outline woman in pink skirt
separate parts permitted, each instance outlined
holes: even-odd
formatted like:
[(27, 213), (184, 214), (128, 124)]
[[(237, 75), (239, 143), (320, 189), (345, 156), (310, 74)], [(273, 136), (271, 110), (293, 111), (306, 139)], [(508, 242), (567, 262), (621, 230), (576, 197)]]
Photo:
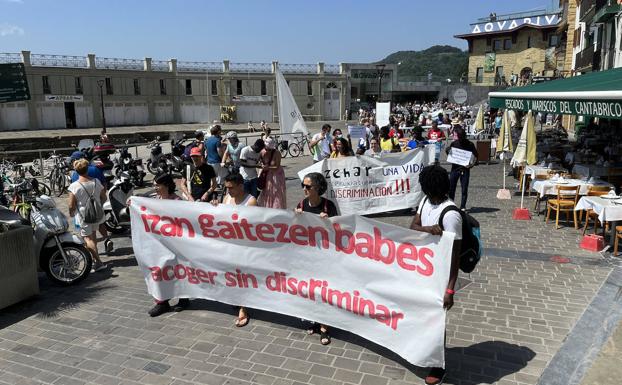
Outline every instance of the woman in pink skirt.
[(258, 206), (279, 209), (286, 209), (286, 190), (284, 169), (281, 165), (281, 157), (280, 153), (276, 148), (276, 143), (274, 139), (268, 138), (265, 142), (265, 146), (260, 155), (263, 166), (261, 173), (267, 173), (266, 183), (264, 188), (258, 198)]

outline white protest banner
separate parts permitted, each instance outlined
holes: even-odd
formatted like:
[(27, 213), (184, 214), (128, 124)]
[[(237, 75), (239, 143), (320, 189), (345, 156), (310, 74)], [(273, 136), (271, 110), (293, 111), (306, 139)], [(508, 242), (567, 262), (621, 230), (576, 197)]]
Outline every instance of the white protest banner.
[(450, 150), (447, 158), (447, 162), (449, 163), (467, 167), (474, 163), (474, 155), (472, 152), (452, 147)]
[(367, 138), (367, 130), (365, 126), (348, 126), (348, 132), (352, 140), (353, 139), (359, 139), (363, 138), (363, 139)]
[(364, 156), (325, 159), (302, 170), (298, 174), (301, 181), (309, 172), (319, 172), (324, 175), (328, 183), (327, 197), (334, 201), (341, 215), (352, 214), (358, 214), (362, 215), (416, 207), (423, 195), (418, 182), (419, 173), (422, 168), (434, 162), (434, 146), (430, 145), (425, 147), (401, 153), (394, 153), (384, 154), (379, 158), (375, 158)]
[(384, 126), (389, 125), (390, 109), (390, 102), (385, 102), (387, 103), (376, 103), (376, 123), (379, 127), (383, 127)]
[(453, 233), (444, 233), (442, 237), (418, 232), (358, 216), (349, 216), (324, 219), (312, 214), (255, 207), (236, 206), (134, 197), (131, 202), (132, 242), (138, 264), (145, 278), (149, 293), (158, 300), (180, 297), (203, 298), (303, 318), (350, 331), (391, 350), (413, 364), (426, 367), (444, 366), (445, 312), (443, 308), (443, 299), (449, 276)]

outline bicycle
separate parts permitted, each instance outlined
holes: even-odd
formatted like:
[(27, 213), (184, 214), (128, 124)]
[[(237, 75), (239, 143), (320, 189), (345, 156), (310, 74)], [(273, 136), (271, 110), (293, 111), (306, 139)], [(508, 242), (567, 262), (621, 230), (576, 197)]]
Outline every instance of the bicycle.
[(69, 174), (68, 176), (69, 167), (66, 163), (63, 157), (59, 156), (54, 156), (54, 165), (48, 177), (51, 188), (52, 193), (59, 197), (66, 191), (67, 187), (71, 184), (71, 180)]
[(292, 157), (297, 157), (304, 154), (304, 150), (307, 146), (310, 150), (310, 139), (307, 135), (302, 134), (298, 136), (294, 136), (295, 141), (289, 144), (288, 149), (289, 155)]
[(286, 157), (288, 153), (288, 141), (286, 140), (282, 140), (280, 136), (275, 136), (274, 139), (276, 141), (277, 149), (278, 149), (280, 153), (282, 158)]

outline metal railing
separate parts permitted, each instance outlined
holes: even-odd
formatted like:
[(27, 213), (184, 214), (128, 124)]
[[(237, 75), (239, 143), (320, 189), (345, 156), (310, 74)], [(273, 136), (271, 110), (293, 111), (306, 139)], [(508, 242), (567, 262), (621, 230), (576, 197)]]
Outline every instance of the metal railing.
[(272, 73), (272, 67), (271, 63), (229, 63), (229, 71), (233, 73)]
[(223, 72), (223, 62), (207, 62), (185, 61), (177, 61), (177, 71), (180, 72)]
[(317, 65), (313, 64), (279, 64), (279, 69), (284, 73), (309, 74), (317, 73)]
[(581, 69), (593, 66), (595, 50), (593, 45), (589, 44), (586, 48), (581, 51), (576, 55), (575, 64), (575, 69)]
[(39, 54), (31, 54), (30, 58), (32, 66), (55, 67), (82, 68), (87, 68), (88, 64), (87, 62), (87, 58), (83, 56), (63, 55)]
[(556, 11), (550, 10), (547, 11), (545, 8), (537, 9), (538, 10), (506, 14), (496, 15), (492, 19), (491, 16), (480, 18), (477, 19), (477, 23), (507, 20), (514, 19), (518, 19), (535, 16), (542, 16), (540, 15), (559, 13), (559, 10)]
[(582, 0), (580, 3), (579, 15), (579, 19), (580, 21), (584, 21), (584, 19), (587, 15), (591, 13), (592, 15), (596, 5), (596, 0)]
[(102, 57), (96, 57), (95, 62), (97, 69), (106, 69), (129, 70), (137, 70), (141, 71), (144, 70), (144, 61), (139, 59), (108, 58)]
[(22, 63), (22, 58), (20, 53), (0, 53), (0, 63)]
[(159, 60), (152, 60), (151, 65), (152, 70), (154, 71), (167, 72), (170, 70), (169, 61)]
[(340, 74), (340, 65), (336, 64), (325, 64), (324, 67), (324, 72), (328, 74)]

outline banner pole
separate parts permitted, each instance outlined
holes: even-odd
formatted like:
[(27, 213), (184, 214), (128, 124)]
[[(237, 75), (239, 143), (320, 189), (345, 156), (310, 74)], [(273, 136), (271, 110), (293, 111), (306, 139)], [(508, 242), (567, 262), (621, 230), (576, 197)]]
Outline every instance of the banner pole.
[(505, 191), (506, 187), (506, 164), (505, 153), (503, 153), (503, 188)]
[(521, 209), (523, 208), (524, 200), (525, 185), (526, 177), (525, 166), (523, 169), (522, 181), (521, 198)]

